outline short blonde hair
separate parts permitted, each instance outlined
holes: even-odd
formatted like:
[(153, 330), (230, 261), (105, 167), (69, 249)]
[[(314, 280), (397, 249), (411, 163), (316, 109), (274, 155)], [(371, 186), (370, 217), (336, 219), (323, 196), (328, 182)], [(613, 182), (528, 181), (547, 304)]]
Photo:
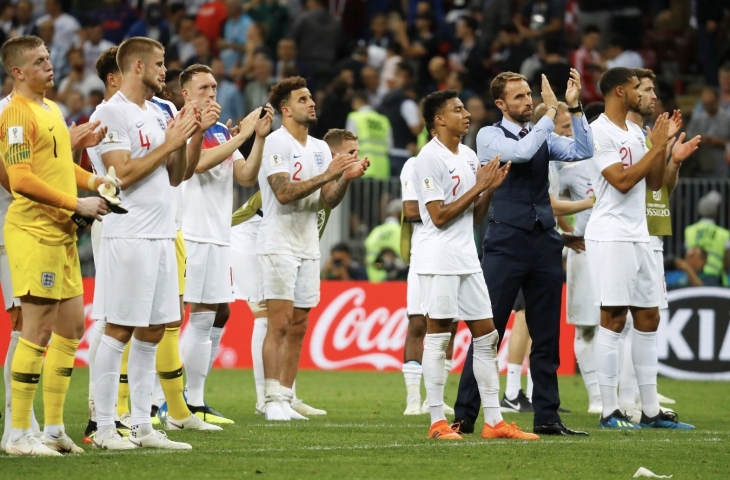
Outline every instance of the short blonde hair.
[(143, 37), (133, 37), (126, 40), (119, 45), (117, 52), (117, 65), (122, 73), (130, 70), (133, 61), (140, 59), (146, 64), (150, 55), (156, 48), (164, 52), (164, 47), (161, 43), (151, 39)]
[[(532, 118), (532, 122), (537, 123), (546, 113), (548, 108), (545, 103), (540, 103), (534, 110)], [(558, 102), (557, 107), (557, 112), (556, 116), (562, 112), (569, 112), (569, 106), (564, 102)]]
[(0, 52), (0, 56), (3, 67), (7, 74), (12, 76), (12, 68), (20, 66), (25, 53), (45, 45), (43, 40), (37, 36), (27, 35), (7, 40), (2, 46)]
[(343, 129), (330, 129), (325, 135), (323, 139), (328, 145), (331, 150), (338, 148), (346, 141), (357, 141), (358, 139), (357, 135), (347, 130)]

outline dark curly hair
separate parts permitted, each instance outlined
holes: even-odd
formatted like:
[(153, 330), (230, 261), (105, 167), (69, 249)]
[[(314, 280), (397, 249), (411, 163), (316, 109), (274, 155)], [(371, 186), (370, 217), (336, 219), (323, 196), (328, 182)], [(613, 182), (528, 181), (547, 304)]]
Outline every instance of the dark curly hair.
[(306, 79), (300, 76), (293, 76), (282, 80), (278, 83), (271, 87), (269, 98), (271, 105), (276, 109), (280, 111), (282, 105), (289, 101), (290, 97), (292, 91), (308, 87), (307, 85)]

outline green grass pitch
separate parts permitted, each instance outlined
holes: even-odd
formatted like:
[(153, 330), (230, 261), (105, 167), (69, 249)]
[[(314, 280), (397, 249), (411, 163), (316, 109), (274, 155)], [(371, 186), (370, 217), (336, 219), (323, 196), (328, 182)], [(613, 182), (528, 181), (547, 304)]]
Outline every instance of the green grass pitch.
[[(221, 432), (169, 432), (172, 439), (190, 442), (195, 450), (184, 454), (145, 450), (120, 453), (93, 450), (84, 444), (86, 454), (57, 459), (12, 458), (0, 453), (0, 479), (53, 478), (57, 479), (170, 478), (336, 478), (473, 478), (578, 479), (631, 478), (639, 466), (678, 479), (730, 478), (730, 384), (719, 382), (682, 382), (661, 378), (660, 392), (677, 400), (676, 409), (681, 419), (697, 426), (697, 431), (642, 430), (637, 432), (601, 431), (596, 417), (586, 413), (587, 399), (580, 376), (560, 378), (563, 406), (574, 411), (562, 417), (570, 427), (590, 431), (587, 439), (544, 437), (539, 442), (487, 441), (470, 434), (461, 442), (426, 440), (429, 416), (403, 417), (405, 389), (401, 373), (301, 371), (297, 391), (306, 402), (329, 411), (327, 417), (283, 424), (270, 424), (254, 413), (255, 395), (251, 370), (215, 370), (207, 380), (206, 400), (237, 423)], [(79, 445), (87, 417), (87, 369), (75, 370), (65, 412), (67, 431)], [(530, 430), (533, 416), (513, 413), (504, 418)], [(447, 402), (453, 403), (459, 376), (454, 374), (447, 381)], [(42, 423), (41, 390), (36, 396), (36, 414)]]

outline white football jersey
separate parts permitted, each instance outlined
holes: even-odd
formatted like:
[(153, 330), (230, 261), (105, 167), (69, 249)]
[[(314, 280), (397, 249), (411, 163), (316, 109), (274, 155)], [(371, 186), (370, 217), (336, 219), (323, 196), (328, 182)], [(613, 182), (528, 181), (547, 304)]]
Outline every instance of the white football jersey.
[(422, 148), (416, 159), (412, 176), (418, 200), (420, 214), (423, 224), (417, 250), (412, 251), (411, 266), (417, 274), (450, 275), (459, 275), (481, 272), (473, 231), (473, 205), (442, 228), (437, 228), (431, 220), (426, 204), (432, 201), (443, 201), (445, 205), (453, 202), (462, 196), (476, 184), (476, 174), (479, 163), (476, 153), (463, 144), (459, 144), (459, 154), (455, 155), (442, 144), (438, 139), (434, 138)]
[[(244, 159), (243, 155), (236, 149), (233, 154), (220, 164), (203, 173), (195, 174), (183, 184), (182, 188), (184, 200), (183, 219), (183, 234), (185, 239), (198, 242), (226, 245), (230, 245), (231, 220), (233, 197), (233, 163)], [(231, 136), (226, 126), (221, 123), (216, 123), (205, 132), (202, 146), (203, 150), (214, 148), (223, 144), (230, 140)]]
[(608, 183), (601, 173), (605, 168), (620, 162), (626, 168), (641, 161), (646, 152), (644, 136), (640, 127), (630, 121), (626, 121), (627, 130), (622, 129), (609, 120), (605, 114), (601, 114), (591, 125), (594, 139), (594, 157), (586, 162), (591, 162), (593, 169), (591, 176), (596, 195), (596, 202), (586, 228), (585, 239), (597, 241), (620, 241), (648, 243), (650, 241), (646, 217), (646, 184), (644, 178), (624, 195)]
[(329, 147), (325, 142), (308, 136), (306, 146), (302, 146), (283, 126), (267, 137), (263, 153), (262, 164), (258, 178), (261, 191), (264, 216), (261, 224), (257, 242), (257, 254), (284, 254), (306, 259), (316, 259), (320, 257), (318, 229), (318, 215), (320, 195), (319, 189), (302, 199), (283, 205), (277, 200), (268, 182), (268, 176), (279, 173), (287, 173), (291, 182), (305, 181), (325, 172), (332, 159)]
[[(96, 147), (91, 147), (86, 149), (87, 154), (88, 154), (93, 172), (96, 175), (102, 177), (106, 176), (107, 170), (101, 158), (96, 150)], [(97, 107), (89, 118), (89, 122), (97, 121), (97, 110), (107, 103), (104, 99)]]
[[(579, 201), (593, 196), (594, 190), (591, 175), (592, 177), (593, 167), (590, 160), (586, 161), (566, 163), (559, 172), (561, 191), (567, 191), (572, 202)], [(574, 234), (580, 237), (584, 235), (586, 226), (593, 210), (589, 209), (578, 213), (575, 216)]]
[[(4, 232), (3, 234), (5, 220), (8, 209), (13, 200), (12, 194), (0, 185), (0, 245), (4, 245)], [(0, 115), (10, 102), (13, 93), (0, 100)]]
[[(174, 211), (175, 225), (177, 231), (182, 230), (183, 202), (183, 197), (182, 186), (176, 186), (178, 187), (173, 187), (175, 202), (173, 206)], [(175, 105), (169, 101), (155, 96), (151, 98), (151, 102), (156, 104), (164, 113), (167, 124), (168, 124), (177, 116), (178, 111)]]
[(231, 240), (231, 249), (238, 252), (250, 254), (255, 253), (256, 249), (257, 239), (262, 217), (258, 215), (253, 215), (251, 218), (231, 228), (230, 236)]
[[(173, 205), (174, 191), (170, 184), (166, 163), (165, 161), (158, 168), (145, 178), (121, 191), (120, 198), (124, 206), (130, 212), (124, 215), (112, 214), (108, 215), (103, 222), (102, 237), (111, 238), (176, 238)], [(165, 142), (166, 118), (160, 107), (149, 101), (145, 102), (145, 110), (129, 101), (121, 92), (117, 92), (108, 102), (97, 109), (96, 116), (108, 130), (106, 137), (96, 148), (97, 153), (101, 158), (105, 153), (117, 150), (125, 150), (130, 152), (132, 161), (146, 156)]]
[[(407, 160), (402, 169), (400, 177), (401, 183), (401, 197), (403, 202), (408, 201), (419, 201), (416, 192), (416, 185), (413, 180), (416, 157), (412, 157)], [(411, 257), (418, 246), (418, 242), (420, 241), (422, 224), (421, 222), (414, 222), (412, 225), (411, 248)]]

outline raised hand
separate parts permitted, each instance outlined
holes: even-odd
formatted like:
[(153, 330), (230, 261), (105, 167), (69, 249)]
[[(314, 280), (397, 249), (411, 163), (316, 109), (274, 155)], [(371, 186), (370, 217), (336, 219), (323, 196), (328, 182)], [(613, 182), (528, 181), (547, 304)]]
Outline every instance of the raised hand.
[(189, 113), (183, 114), (184, 108), (178, 116), (169, 123), (165, 135), (165, 142), (170, 142), (175, 150), (186, 144), (188, 139), (201, 127), (199, 116)]
[(353, 163), (348, 167), (346, 169), (343, 174), (343, 177), (348, 180), (353, 180), (351, 179), (362, 177), (366, 171), (370, 164), (369, 160), (367, 157), (364, 159)]
[(253, 134), (256, 124), (260, 117), (261, 107), (259, 107), (251, 112), (240, 122), (239, 127), (239, 131), (238, 135), (244, 136), (243, 138), (247, 139)]
[(220, 116), (221, 106), (215, 102), (213, 102), (201, 112), (201, 130), (205, 131), (217, 123)]
[(542, 87), (541, 94), (543, 101), (548, 109), (551, 108), (555, 108), (557, 113), (558, 101), (555, 94), (552, 89), (546, 76), (542, 73)]
[(681, 129), (683, 123), (681, 111), (678, 109), (673, 112), (672, 117), (669, 117), (669, 128), (668, 137), (675, 137)]
[(99, 144), (105, 136), (107, 132), (107, 127), (102, 127), (97, 130), (101, 122), (97, 120), (95, 121), (91, 121), (77, 126), (74, 121), (69, 128), (69, 131), (71, 143), (71, 148), (75, 149), (79, 148), (83, 149), (93, 147)]
[(267, 136), (271, 129), (272, 123), (273, 123), (274, 111), (273, 107), (267, 103), (263, 110), (259, 110), (259, 118), (263, 114), (265, 115), (258, 119), (256, 123), (254, 128), (257, 136), (263, 138)]
[(354, 155), (350, 154), (335, 154), (332, 161), (329, 165), (325, 173), (329, 176), (331, 180), (339, 178), (345, 171), (349, 167), (354, 163), (357, 162), (359, 163)]
[(226, 123), (226, 127), (227, 127), (232, 137), (237, 135), (240, 131), (240, 125), (236, 124), (235, 126), (232, 126), (232, 119), (228, 119)]
[(669, 124), (668, 113), (662, 113), (656, 120), (653, 129), (646, 127), (647, 135), (653, 146), (660, 145), (666, 146), (669, 137), (668, 133), (669, 129)]
[(570, 108), (578, 107), (578, 102), (580, 97), (581, 85), (580, 80), (580, 76), (578, 72), (575, 68), (570, 68), (570, 79), (568, 80), (566, 92), (565, 96), (566, 102)]
[(699, 135), (684, 143), (684, 140), (686, 135), (683, 131), (680, 135), (671, 150), (672, 154), (672, 159), (675, 163), (679, 164), (691, 156), (698, 148), (701, 141), (701, 136)]
[(486, 164), (478, 168), (476, 175), (476, 185), (481, 193), (491, 186), (497, 176), (497, 172), (499, 169), (499, 161), (502, 155), (497, 155)]

